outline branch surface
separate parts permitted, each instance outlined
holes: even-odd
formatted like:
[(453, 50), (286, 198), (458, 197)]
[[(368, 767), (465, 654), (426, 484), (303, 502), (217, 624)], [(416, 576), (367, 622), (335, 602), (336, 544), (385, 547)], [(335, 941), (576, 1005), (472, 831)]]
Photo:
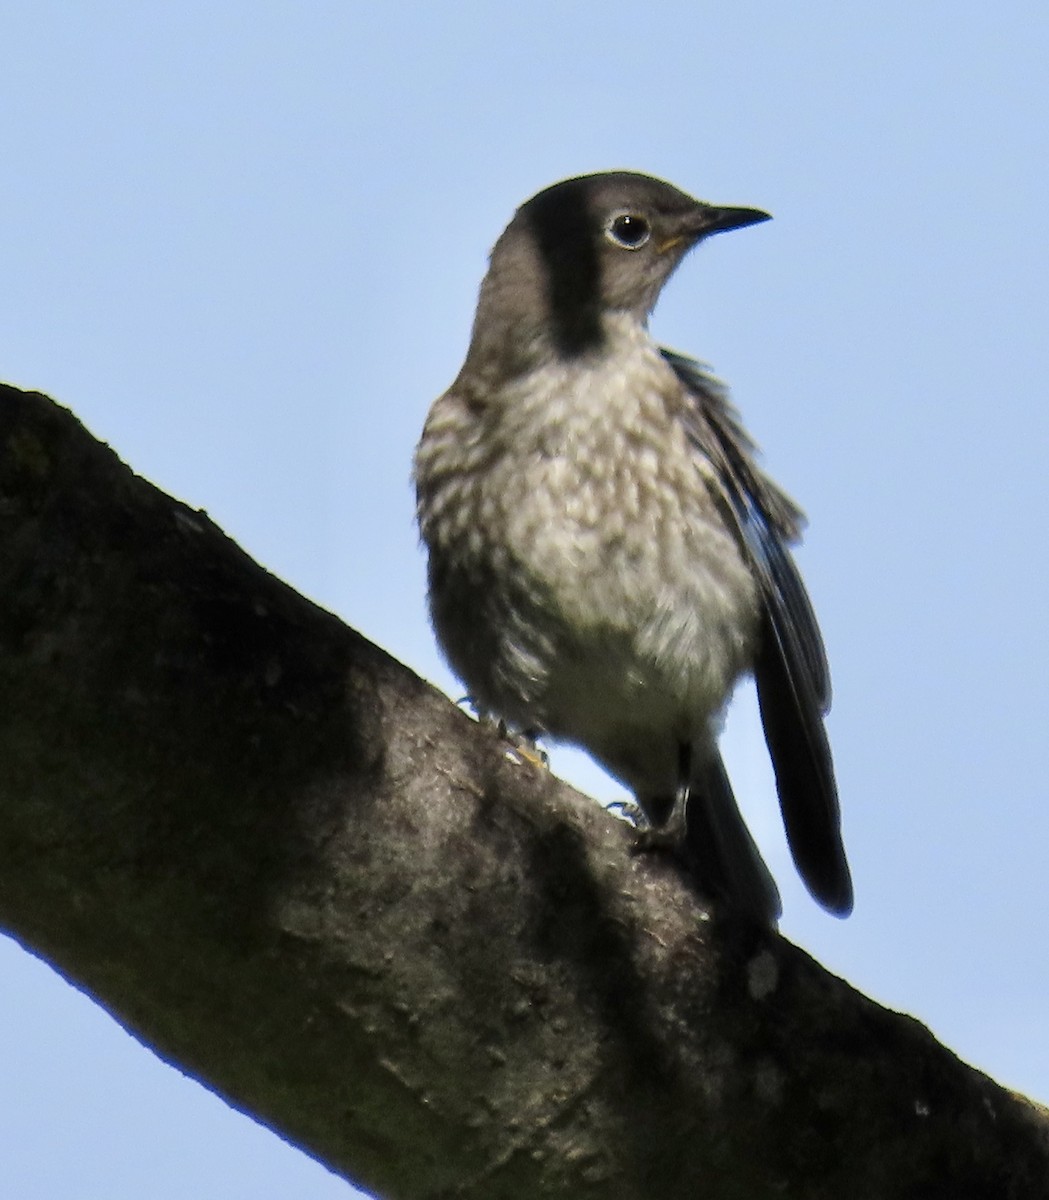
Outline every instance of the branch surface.
[(707, 909), (667, 861), (630, 852), (632, 832), (584, 797), (528, 763), (390, 657), (260, 568), (206, 518), (150, 486), (47, 397), (0, 386), (0, 925), (95, 998), (145, 1044), (340, 1173), (387, 1198), (706, 1200), (1045, 1197), (1049, 1178), (1048, 1114), (960, 1062), (914, 1020), (879, 1008), (778, 936), (740, 928)]

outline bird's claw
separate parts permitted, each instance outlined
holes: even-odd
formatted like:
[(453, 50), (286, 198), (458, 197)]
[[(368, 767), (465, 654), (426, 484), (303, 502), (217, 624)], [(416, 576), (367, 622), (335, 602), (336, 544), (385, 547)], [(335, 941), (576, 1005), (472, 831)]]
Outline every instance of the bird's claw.
[[(522, 759), (537, 767), (549, 770), (549, 755), (537, 745), (537, 741), (542, 731), (534, 730), (516, 731), (509, 728), (504, 720), (500, 719), (496, 723), (498, 735), (509, 744), (513, 752)], [(486, 718), (490, 722), (492, 718)]]
[(605, 809), (620, 819), (632, 825), (635, 829), (642, 830), (647, 827), (647, 820), (642, 809), (634, 800), (616, 799), (604, 805)]

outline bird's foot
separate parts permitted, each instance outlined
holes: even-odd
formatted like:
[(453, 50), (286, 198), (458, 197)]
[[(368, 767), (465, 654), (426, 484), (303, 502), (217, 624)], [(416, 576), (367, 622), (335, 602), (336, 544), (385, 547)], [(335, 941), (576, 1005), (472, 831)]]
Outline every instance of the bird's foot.
[(618, 799), (604, 805), (605, 809), (632, 826), (637, 830), (642, 831), (648, 828), (648, 821), (641, 806), (632, 800)]
[(646, 826), (639, 829), (633, 853), (641, 853), (653, 851), (678, 852), (684, 844), (686, 830), (685, 811), (687, 792), (682, 791), (675, 798), (667, 818), (661, 823), (648, 822)]
[(472, 696), (467, 695), (462, 697), (456, 702), (459, 707), (468, 707), (472, 710), (478, 722), (494, 729), (499, 737), (510, 744), (513, 753), (535, 766), (549, 769), (549, 756), (536, 744), (544, 732), (540, 729), (528, 729), (519, 731), (511, 729), (503, 719), (495, 717), (489, 710), (477, 702)]
[(649, 826), (638, 829), (632, 852), (638, 854), (656, 852), (677, 853), (683, 845), (683, 831), (672, 828), (668, 825), (660, 826)]
[[(512, 751), (522, 759), (537, 767), (549, 770), (549, 755), (538, 746), (538, 738), (543, 735), (541, 730), (533, 729), (518, 731), (510, 729), (502, 719), (495, 722), (499, 736), (510, 745)], [(483, 717), (487, 722), (492, 723), (491, 717)]]

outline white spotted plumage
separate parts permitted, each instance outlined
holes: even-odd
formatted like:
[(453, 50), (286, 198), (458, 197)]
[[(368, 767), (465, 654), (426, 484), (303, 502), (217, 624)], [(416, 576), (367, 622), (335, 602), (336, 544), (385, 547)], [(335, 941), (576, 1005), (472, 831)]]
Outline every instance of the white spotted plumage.
[(440, 578), (430, 595), (436, 630), (450, 661), (480, 704), (516, 724), (584, 744), (637, 791), (674, 789), (676, 741), (712, 738), (708, 716), (719, 711), (753, 654), (759, 612), (755, 584), (717, 508), (706, 465), (673, 415), (682, 386), (640, 321), (623, 313), (605, 315), (601, 356), (545, 363), (537, 374), (524, 373), (479, 404), (454, 386), (434, 404), (417, 452), (415, 468), (421, 533), (439, 559)]

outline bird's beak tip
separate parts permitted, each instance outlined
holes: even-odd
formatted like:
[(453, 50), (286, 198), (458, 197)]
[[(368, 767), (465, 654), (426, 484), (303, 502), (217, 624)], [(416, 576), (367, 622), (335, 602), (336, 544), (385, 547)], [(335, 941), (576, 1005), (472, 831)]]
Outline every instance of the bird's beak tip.
[(764, 210), (740, 207), (702, 206), (698, 221), (698, 236), (703, 237), (716, 233), (738, 229), (766, 222), (772, 219), (772, 215)]

